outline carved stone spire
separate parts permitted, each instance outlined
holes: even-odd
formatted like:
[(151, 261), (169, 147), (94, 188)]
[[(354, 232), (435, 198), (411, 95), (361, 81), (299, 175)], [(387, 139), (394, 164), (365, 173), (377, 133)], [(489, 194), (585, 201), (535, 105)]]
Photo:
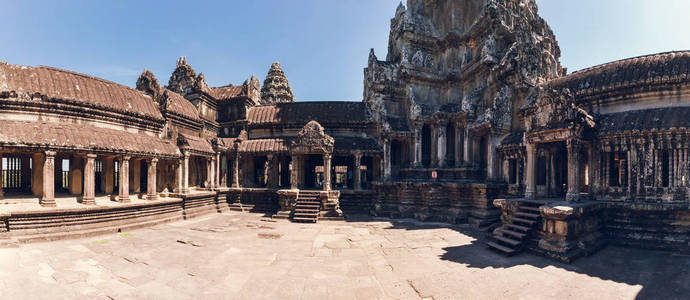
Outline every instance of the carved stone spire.
[(150, 70), (147, 69), (142, 72), (142, 74), (138, 77), (136, 85), (136, 89), (142, 91), (151, 96), (154, 101), (157, 101), (161, 91), (161, 87), (158, 81), (155, 76)]
[(197, 76), (195, 72), (191, 66), (187, 64), (187, 59), (183, 56), (177, 60), (176, 68), (172, 74), (169, 80), (167, 88), (182, 95), (185, 95), (193, 91), (196, 85), (198, 85), (197, 80)]
[(287, 103), (295, 101), (293, 92), (283, 71), (279, 62), (274, 62), (272, 65), (264, 82), (263, 88), (261, 90), (261, 104), (283, 103)]
[(256, 77), (252, 75), (250, 79), (245, 80), (242, 86), (242, 90), (241, 94), (252, 100), (255, 104), (259, 104), (261, 101), (261, 87), (259, 81)]

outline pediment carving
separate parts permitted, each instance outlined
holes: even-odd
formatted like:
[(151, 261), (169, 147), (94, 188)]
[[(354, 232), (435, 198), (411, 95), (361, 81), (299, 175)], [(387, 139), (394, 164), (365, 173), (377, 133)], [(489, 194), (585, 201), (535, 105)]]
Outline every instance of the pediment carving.
[(296, 138), (291, 144), (291, 151), (294, 153), (332, 153), (334, 146), (334, 139), (325, 133), (323, 126), (316, 121), (313, 120), (309, 122), (301, 129)]

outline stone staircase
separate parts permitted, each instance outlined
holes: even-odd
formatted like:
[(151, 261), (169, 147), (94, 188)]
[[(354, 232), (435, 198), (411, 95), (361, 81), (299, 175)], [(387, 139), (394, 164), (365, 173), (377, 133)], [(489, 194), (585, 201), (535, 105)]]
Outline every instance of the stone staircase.
[(525, 242), (532, 238), (532, 233), (535, 228), (541, 221), (541, 216), (539, 212), (539, 206), (545, 204), (541, 201), (519, 200), (519, 208), (512, 218), (511, 223), (505, 223), (500, 227), (495, 229), (488, 244), (489, 248), (509, 256), (520, 252), (523, 248)]
[(295, 207), (293, 213), (292, 219), (294, 222), (315, 223), (318, 221), (319, 216), (321, 208), (321, 204), (320, 193), (317, 191), (300, 191), (297, 198)]

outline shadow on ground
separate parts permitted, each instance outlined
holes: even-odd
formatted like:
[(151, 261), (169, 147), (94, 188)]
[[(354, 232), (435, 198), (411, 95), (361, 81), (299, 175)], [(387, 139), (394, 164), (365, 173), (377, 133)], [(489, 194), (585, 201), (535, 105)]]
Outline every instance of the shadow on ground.
[(690, 295), (690, 256), (672, 252), (613, 246), (609, 246), (588, 257), (583, 257), (570, 264), (560, 262), (530, 253), (524, 252), (511, 257), (507, 257), (488, 249), (486, 245), (488, 235), (467, 225), (456, 225), (440, 223), (426, 223), (408, 219), (396, 219), (374, 218), (366, 216), (355, 216), (347, 220), (355, 222), (363, 222), (374, 220), (380, 221), (385, 220), (394, 224), (389, 229), (423, 230), (428, 229), (448, 228), (475, 239), (471, 244), (444, 248), (445, 254), (441, 255), (440, 259), (467, 265), (471, 268), (509, 268), (520, 265), (529, 265), (539, 268), (552, 266), (573, 272), (629, 285), (640, 285), (643, 289), (637, 294), (637, 299), (688, 299)]

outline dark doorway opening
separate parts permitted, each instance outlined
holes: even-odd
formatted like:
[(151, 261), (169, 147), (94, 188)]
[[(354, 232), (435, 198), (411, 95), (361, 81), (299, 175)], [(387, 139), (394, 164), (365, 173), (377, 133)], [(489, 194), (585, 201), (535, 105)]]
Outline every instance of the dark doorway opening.
[(430, 128), (428, 124), (424, 124), (422, 128), (422, 163), (424, 167), (429, 167), (431, 162), (431, 132)]

